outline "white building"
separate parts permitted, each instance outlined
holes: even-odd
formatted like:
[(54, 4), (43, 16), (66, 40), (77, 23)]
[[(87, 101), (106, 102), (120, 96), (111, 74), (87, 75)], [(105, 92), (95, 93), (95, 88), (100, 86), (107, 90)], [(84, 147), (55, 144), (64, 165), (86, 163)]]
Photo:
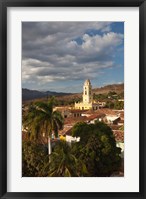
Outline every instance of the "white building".
[(80, 141), (80, 137), (73, 137), (69, 135), (66, 135), (66, 142), (70, 143), (75, 142), (79, 142)]
[(117, 124), (117, 123), (120, 119), (120, 117), (115, 115), (106, 115), (106, 120), (108, 124)]

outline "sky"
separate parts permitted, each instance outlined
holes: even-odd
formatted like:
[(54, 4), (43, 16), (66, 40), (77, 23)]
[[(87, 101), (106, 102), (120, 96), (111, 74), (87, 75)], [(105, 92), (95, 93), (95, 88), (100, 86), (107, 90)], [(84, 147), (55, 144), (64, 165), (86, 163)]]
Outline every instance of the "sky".
[(83, 84), (86, 79), (90, 79), (93, 88), (101, 87), (110, 84), (118, 84), (124, 82), (124, 22), (97, 22), (92, 22), (23, 22), (22, 25), (22, 87), (33, 90), (47, 91), (66, 92), (73, 93), (82, 92)]

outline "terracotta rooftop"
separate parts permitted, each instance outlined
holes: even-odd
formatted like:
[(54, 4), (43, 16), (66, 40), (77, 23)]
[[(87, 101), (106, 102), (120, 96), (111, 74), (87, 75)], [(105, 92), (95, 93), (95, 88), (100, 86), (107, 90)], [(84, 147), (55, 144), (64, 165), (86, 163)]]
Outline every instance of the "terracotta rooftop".
[(71, 117), (65, 118), (64, 124), (68, 124), (73, 125), (78, 122), (82, 122), (86, 121), (87, 117), (85, 116), (81, 116), (79, 117)]
[(109, 125), (112, 130), (119, 130), (120, 126), (116, 125)]
[(100, 108), (102, 109), (94, 110), (89, 110), (85, 112), (88, 114), (94, 114), (92, 113), (104, 114), (117, 115), (117, 114), (114, 110), (106, 108)]
[(86, 112), (86, 110), (74, 109), (69, 111), (72, 113), (82, 113)]
[(72, 126), (66, 126), (68, 125), (64, 126), (63, 130), (61, 130), (59, 131), (59, 135), (70, 135), (71, 134)]
[(87, 119), (90, 120), (98, 118), (101, 118), (105, 116), (105, 114), (99, 114), (95, 113), (95, 114), (88, 116)]
[(116, 142), (124, 142), (124, 131), (118, 130), (113, 130), (113, 133), (115, 137)]

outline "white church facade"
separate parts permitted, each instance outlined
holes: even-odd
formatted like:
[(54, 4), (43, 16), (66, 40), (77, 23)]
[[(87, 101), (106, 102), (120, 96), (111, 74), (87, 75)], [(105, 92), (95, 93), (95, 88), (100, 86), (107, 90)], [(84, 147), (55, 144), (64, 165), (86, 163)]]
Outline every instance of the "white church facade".
[(97, 110), (99, 107), (98, 103), (95, 103), (93, 100), (92, 86), (90, 80), (88, 79), (84, 82), (83, 89), (82, 102), (75, 102), (75, 109), (86, 110), (91, 110), (89, 109), (93, 110)]

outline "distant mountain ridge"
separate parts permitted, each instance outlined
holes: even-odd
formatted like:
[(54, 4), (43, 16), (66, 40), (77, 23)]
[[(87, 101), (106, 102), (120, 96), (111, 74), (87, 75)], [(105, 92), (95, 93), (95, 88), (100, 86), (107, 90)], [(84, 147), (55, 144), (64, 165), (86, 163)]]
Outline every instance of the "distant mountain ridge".
[(42, 91), (32, 90), (24, 88), (22, 88), (22, 100), (24, 101), (28, 100), (32, 100), (46, 97), (55, 96), (59, 96), (70, 95), (71, 93), (56, 92), (54, 91), (44, 91), (46, 92)]
[[(46, 98), (52, 96), (57, 96), (59, 97), (63, 96), (63, 97), (67, 96), (72, 95), (72, 97), (82, 96), (81, 95), (81, 93), (66, 93), (62, 92), (48, 91), (43, 91), (31, 90), (24, 88), (22, 90), (22, 100), (24, 101), (37, 99), (42, 98)], [(98, 94), (108, 93), (110, 91), (116, 91), (114, 92), (119, 93), (124, 92), (124, 83), (120, 84), (117, 84), (107, 85), (103, 87), (98, 88), (94, 88), (92, 89), (93, 93)]]

